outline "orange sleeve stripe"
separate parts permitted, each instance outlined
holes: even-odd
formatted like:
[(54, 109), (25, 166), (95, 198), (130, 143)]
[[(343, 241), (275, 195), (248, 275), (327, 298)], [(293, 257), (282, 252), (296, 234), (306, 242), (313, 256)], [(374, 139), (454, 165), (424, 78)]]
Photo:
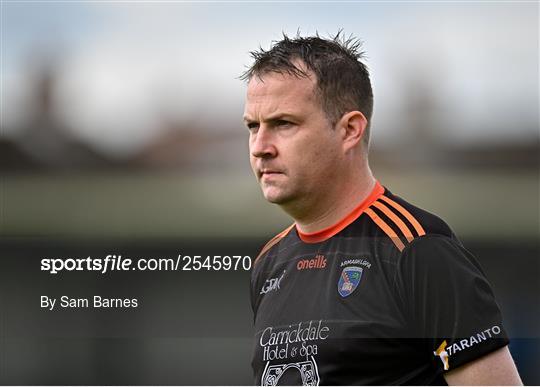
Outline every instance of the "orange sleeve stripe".
[(395, 244), (399, 251), (402, 251), (405, 247), (403, 243), (397, 235), (389, 225), (385, 222), (372, 210), (368, 208), (364, 212), (383, 230), (390, 238), (394, 244)]
[(254, 262), (255, 265), (259, 259), (259, 258), (277, 243), (284, 237), (285, 237), (290, 230), (295, 226), (295, 222), (293, 224), (270, 240), (262, 249), (261, 251), (257, 257)]
[(418, 236), (421, 236), (426, 234), (423, 228), (420, 224), (406, 209), (396, 202), (390, 199), (384, 195), (381, 195), (380, 199), (383, 200), (389, 204), (401, 213), (412, 225), (415, 229), (418, 234)]
[(414, 238), (413, 234), (403, 221), (390, 209), (382, 203), (375, 201), (373, 204), (373, 206), (379, 209), (395, 223), (404, 235), (408, 242), (411, 242)]

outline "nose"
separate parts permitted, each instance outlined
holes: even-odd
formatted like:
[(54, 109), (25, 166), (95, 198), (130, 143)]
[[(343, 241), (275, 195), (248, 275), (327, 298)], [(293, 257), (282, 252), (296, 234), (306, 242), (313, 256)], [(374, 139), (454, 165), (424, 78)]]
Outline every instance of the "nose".
[(253, 157), (258, 158), (271, 158), (276, 157), (277, 153), (277, 149), (270, 129), (269, 131), (265, 126), (261, 125), (256, 133), (252, 133), (250, 139), (250, 151)]

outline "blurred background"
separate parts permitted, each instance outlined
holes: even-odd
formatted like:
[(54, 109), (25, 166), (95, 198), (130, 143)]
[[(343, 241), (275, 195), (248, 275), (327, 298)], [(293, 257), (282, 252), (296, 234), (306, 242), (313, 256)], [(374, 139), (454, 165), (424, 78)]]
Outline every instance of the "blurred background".
[[(538, 361), (540, 354), (539, 171), (539, 4), (531, 2), (257, 3), (1, 2), (1, 51), (0, 222), (2, 258), (0, 276), (0, 384), (250, 384), (251, 320), (248, 272), (193, 273), (163, 272), (95, 274), (67, 273), (53, 277), (39, 271), (39, 259), (99, 256), (114, 253), (132, 257), (175, 257), (179, 254), (256, 255), (261, 245), (292, 222), (278, 208), (266, 203), (249, 168), (246, 130), (241, 122), (245, 84), (237, 79), (251, 62), (249, 52), (281, 38), (281, 34), (334, 34), (339, 30), (363, 39), (375, 95), (371, 153), (372, 168), (381, 183), (407, 200), (443, 217), (481, 262), (495, 290), (512, 340), (511, 349), (526, 384), (540, 384)], [(139, 297), (142, 305), (135, 311), (42, 311), (38, 303), (40, 295), (93, 295)]]

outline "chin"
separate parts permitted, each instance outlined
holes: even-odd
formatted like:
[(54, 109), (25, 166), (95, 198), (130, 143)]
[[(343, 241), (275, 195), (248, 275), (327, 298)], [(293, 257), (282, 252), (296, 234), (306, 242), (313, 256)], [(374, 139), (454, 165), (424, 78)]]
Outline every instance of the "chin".
[(280, 204), (283, 200), (283, 196), (284, 196), (282, 192), (277, 192), (277, 191), (274, 187), (267, 189), (263, 189), (263, 195), (268, 202), (275, 204)]
[(271, 203), (279, 205), (283, 205), (288, 203), (292, 201), (293, 199), (292, 195), (284, 193), (285, 192), (276, 192), (276, 190), (271, 189), (267, 191), (263, 191), (263, 194), (266, 200)]
[(282, 204), (283, 200), (279, 195), (264, 195), (265, 199), (269, 202), (275, 204)]

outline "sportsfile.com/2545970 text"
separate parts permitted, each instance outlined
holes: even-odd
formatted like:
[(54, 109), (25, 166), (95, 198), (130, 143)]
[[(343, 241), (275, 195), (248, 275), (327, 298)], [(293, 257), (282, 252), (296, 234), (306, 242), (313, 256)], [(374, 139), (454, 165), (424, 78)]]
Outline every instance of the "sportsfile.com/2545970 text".
[(51, 274), (57, 274), (63, 271), (95, 271), (103, 274), (114, 271), (133, 271), (131, 270), (143, 271), (230, 271), (243, 270), (250, 271), (252, 264), (251, 256), (242, 256), (238, 255), (228, 256), (192, 255), (194, 256), (180, 255), (175, 259), (171, 258), (136, 258), (138, 259), (125, 258), (120, 255), (110, 254), (103, 258), (93, 258), (89, 256), (85, 258), (45, 258), (41, 259), (41, 271), (46, 271)]

